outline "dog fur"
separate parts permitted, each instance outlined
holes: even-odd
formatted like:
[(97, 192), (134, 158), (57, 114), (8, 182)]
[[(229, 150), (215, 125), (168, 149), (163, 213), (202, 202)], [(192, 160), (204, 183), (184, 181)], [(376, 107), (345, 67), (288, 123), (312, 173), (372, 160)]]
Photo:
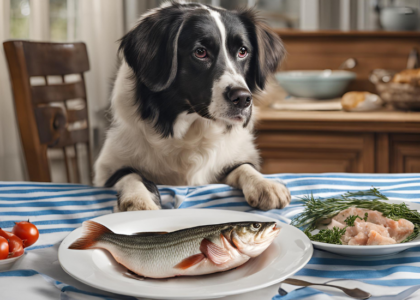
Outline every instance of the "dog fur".
[[(241, 189), (250, 205), (265, 210), (285, 207), (290, 201), (290, 194), (287, 188), (279, 182), (266, 179), (258, 172), (260, 163), (259, 154), (254, 145), (252, 104), (251, 95), (260, 91), (264, 89), (267, 77), (275, 71), (284, 54), (284, 50), (279, 37), (260, 21), (252, 10), (233, 12), (200, 4), (169, 2), (141, 16), (138, 24), (121, 40), (122, 63), (119, 69), (112, 94), (112, 104), (113, 122), (95, 166), (94, 184), (98, 186), (115, 186), (119, 194), (118, 207), (119, 211), (160, 209), (160, 199), (156, 184), (173, 185), (203, 185), (222, 182)], [(246, 100), (248, 104), (240, 105), (232, 94), (239, 89), (250, 95)], [(241, 56), (246, 51), (246, 57)]]

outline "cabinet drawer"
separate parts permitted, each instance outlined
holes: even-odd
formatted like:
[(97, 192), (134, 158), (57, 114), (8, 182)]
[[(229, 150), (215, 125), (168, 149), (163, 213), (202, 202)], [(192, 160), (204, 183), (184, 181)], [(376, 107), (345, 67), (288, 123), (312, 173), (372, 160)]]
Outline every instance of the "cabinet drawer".
[(390, 171), (396, 173), (420, 173), (420, 135), (412, 134), (391, 134), (389, 143), (390, 145)]
[(332, 172), (374, 172), (374, 134), (359, 134), (347, 133), (343, 134), (319, 132), (307, 133), (279, 131), (258, 131), (256, 141), (262, 157), (262, 172), (267, 174), (274, 173), (309, 173)]

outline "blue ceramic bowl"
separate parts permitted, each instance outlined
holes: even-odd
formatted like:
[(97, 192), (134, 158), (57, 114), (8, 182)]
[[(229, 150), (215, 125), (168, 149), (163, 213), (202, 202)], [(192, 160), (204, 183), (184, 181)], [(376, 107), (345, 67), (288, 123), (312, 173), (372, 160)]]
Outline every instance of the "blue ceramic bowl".
[(275, 76), (279, 84), (291, 95), (296, 97), (300, 97), (322, 99), (330, 99), (340, 97), (345, 93), (350, 82), (356, 78), (356, 74), (353, 72), (337, 70), (338, 71), (327, 70), (322, 71), (288, 71), (275, 73)]

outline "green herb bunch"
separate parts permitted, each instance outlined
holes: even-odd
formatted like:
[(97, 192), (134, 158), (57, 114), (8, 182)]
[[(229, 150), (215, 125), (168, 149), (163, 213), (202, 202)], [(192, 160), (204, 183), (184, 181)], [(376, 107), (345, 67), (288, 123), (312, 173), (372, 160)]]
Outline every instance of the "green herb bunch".
[(341, 239), (341, 235), (345, 234), (347, 226), (345, 228), (341, 229), (337, 227), (333, 227), (333, 229), (324, 229), (320, 230), (317, 234), (313, 235), (312, 235), (310, 230), (305, 230), (304, 232), (310, 239), (310, 240), (327, 243), (334, 244), (342, 244)]
[[(341, 211), (351, 207), (361, 208), (379, 211), (386, 217), (397, 221), (402, 218), (412, 222), (414, 225), (414, 232), (401, 243), (411, 241), (420, 235), (420, 213), (415, 210), (410, 210), (405, 203), (397, 204), (383, 202), (389, 199), (382, 194), (375, 188), (371, 188), (370, 190), (354, 192), (348, 192), (339, 197), (333, 197), (324, 199), (318, 198), (314, 198), (312, 194), (301, 199), (304, 203), (305, 209), (300, 215), (293, 219), (291, 224), (304, 230), (305, 234), (312, 240), (328, 243), (338, 244), (342, 244), (340, 237), (345, 233), (345, 229), (349, 226), (354, 226), (354, 222), (358, 218), (362, 219), (358, 216), (349, 216), (345, 221), (348, 226), (342, 229), (335, 227), (332, 229), (323, 229), (318, 234), (312, 235), (311, 232), (323, 221), (331, 219)], [(364, 219), (367, 220), (367, 213)]]
[(368, 213), (365, 213), (364, 218), (359, 217), (361, 216), (356, 215), (352, 215), (346, 218), (344, 221), (347, 225), (349, 227), (355, 226), (354, 225), (354, 223), (357, 218), (359, 218), (361, 220), (367, 221), (368, 215)]
[(343, 228), (339, 228), (334, 226), (332, 229), (324, 229), (320, 230), (317, 234), (313, 235), (312, 235), (311, 231), (313, 231), (309, 228), (308, 228), (304, 231), (305, 233), (311, 240), (316, 241), (333, 244), (342, 244), (341, 237), (341, 236), (345, 234), (347, 227), (351, 227), (354, 226), (354, 223), (357, 218), (366, 221), (368, 217), (368, 213), (365, 213), (364, 218), (359, 217), (361, 216), (356, 215), (352, 215), (346, 218), (344, 222), (348, 225)]

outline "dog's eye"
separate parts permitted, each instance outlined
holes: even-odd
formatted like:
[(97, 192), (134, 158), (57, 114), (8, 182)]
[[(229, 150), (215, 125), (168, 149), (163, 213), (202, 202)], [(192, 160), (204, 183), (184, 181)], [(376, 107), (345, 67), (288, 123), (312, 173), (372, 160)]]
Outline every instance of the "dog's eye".
[(248, 52), (247, 53), (247, 48), (243, 47), (241, 47), (238, 52), (238, 57), (241, 58), (245, 58), (247, 56)]
[(207, 53), (206, 49), (202, 48), (197, 48), (195, 51), (195, 55), (196, 57), (201, 59), (207, 57)]

